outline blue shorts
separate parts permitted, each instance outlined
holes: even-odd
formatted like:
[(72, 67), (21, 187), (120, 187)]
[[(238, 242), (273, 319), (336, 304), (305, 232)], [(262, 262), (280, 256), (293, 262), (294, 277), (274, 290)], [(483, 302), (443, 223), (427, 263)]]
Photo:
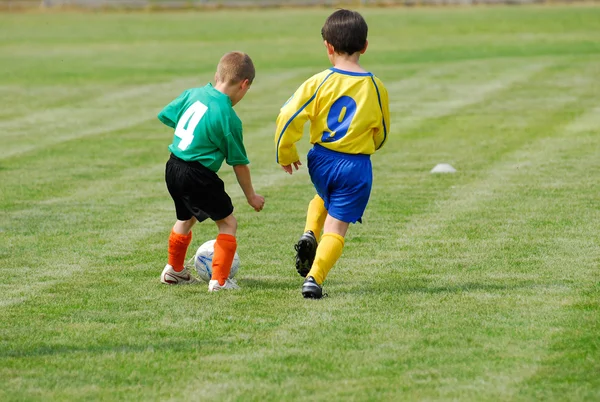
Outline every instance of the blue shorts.
[(308, 170), (318, 195), (322, 198), (329, 215), (341, 221), (351, 223), (360, 222), (367, 205), (371, 192), (373, 176), (370, 155), (356, 154), (345, 154), (328, 149), (316, 143), (308, 154)]

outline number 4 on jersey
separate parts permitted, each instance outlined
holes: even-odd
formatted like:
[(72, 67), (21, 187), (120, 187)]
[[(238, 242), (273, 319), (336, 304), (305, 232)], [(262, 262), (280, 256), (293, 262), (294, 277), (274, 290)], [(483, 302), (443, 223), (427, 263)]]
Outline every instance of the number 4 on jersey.
[(196, 101), (186, 110), (179, 120), (175, 130), (174, 135), (181, 139), (178, 145), (178, 149), (184, 150), (188, 148), (194, 137), (194, 132), (199, 122), (206, 112), (208, 108), (203, 103)]

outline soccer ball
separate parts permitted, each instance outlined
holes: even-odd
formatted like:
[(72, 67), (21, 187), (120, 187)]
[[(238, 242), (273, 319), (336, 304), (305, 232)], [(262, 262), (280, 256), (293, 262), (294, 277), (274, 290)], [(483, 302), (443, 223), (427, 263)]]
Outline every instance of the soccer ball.
[[(200, 278), (207, 283), (211, 280), (212, 274), (212, 266), (214, 250), (214, 244), (217, 240), (210, 240), (201, 245), (196, 252), (194, 260), (194, 264)], [(229, 277), (231, 279), (235, 277), (239, 269), (240, 263), (240, 259), (238, 253), (236, 252), (233, 260)]]

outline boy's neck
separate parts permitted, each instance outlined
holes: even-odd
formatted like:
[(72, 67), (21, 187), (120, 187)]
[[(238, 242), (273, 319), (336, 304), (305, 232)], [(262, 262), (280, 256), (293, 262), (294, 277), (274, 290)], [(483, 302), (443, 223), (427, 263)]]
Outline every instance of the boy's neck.
[(351, 55), (334, 53), (331, 57), (331, 61), (334, 68), (345, 71), (363, 73), (368, 72), (360, 66), (359, 62), (360, 52), (356, 52)]
[(216, 81), (213, 87), (220, 92), (228, 96), (231, 102), (232, 107), (236, 105), (241, 99), (239, 95), (239, 87), (225, 82), (220, 81)]
[(234, 106), (244, 97), (250, 86), (247, 79), (243, 81), (237, 83), (225, 82), (215, 79), (215, 84), (213, 87), (218, 91), (228, 96), (231, 102), (232, 107)]
[(216, 81), (213, 87), (220, 92), (230, 97), (231, 99), (232, 91), (232, 86), (231, 86), (226, 83), (222, 81)]

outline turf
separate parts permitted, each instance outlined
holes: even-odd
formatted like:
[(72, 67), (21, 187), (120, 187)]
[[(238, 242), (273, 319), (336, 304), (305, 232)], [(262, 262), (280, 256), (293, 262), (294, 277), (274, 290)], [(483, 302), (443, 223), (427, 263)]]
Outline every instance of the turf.
[[(303, 229), (306, 206), (314, 194), (306, 170), (289, 177), (274, 163), (274, 121), (280, 106), (304, 79), (328, 67), (319, 31), (329, 9), (151, 13), (48, 13), (0, 14), (0, 275), (0, 400), (332, 400), (591, 401), (600, 400), (600, 163), (600, 7), (483, 7), (444, 9), (362, 9), (370, 27), (370, 43), (362, 64), (381, 78), (390, 92), (392, 127), (389, 143), (373, 157), (376, 184), (362, 225), (351, 226), (344, 253), (324, 284), (329, 297), (320, 301), (304, 300), (300, 294), (301, 278), (295, 274), (293, 245)], [(155, 118), (158, 111), (185, 88), (210, 82), (219, 56), (234, 48), (249, 52), (259, 72), (250, 93), (236, 108), (243, 120), (255, 188), (267, 198), (265, 210), (257, 214), (246, 203), (230, 168), (220, 171), (234, 202), (239, 223), (240, 292), (207, 294), (205, 286), (166, 287), (157, 280), (166, 260), (166, 240), (176, 216), (162, 178), (172, 132)], [(192, 249), (217, 235), (215, 226), (207, 222), (195, 227)], [(435, 176), (428, 172), (438, 163), (451, 163), (458, 172)], [(299, 147), (304, 156), (310, 145), (305, 137)]]

